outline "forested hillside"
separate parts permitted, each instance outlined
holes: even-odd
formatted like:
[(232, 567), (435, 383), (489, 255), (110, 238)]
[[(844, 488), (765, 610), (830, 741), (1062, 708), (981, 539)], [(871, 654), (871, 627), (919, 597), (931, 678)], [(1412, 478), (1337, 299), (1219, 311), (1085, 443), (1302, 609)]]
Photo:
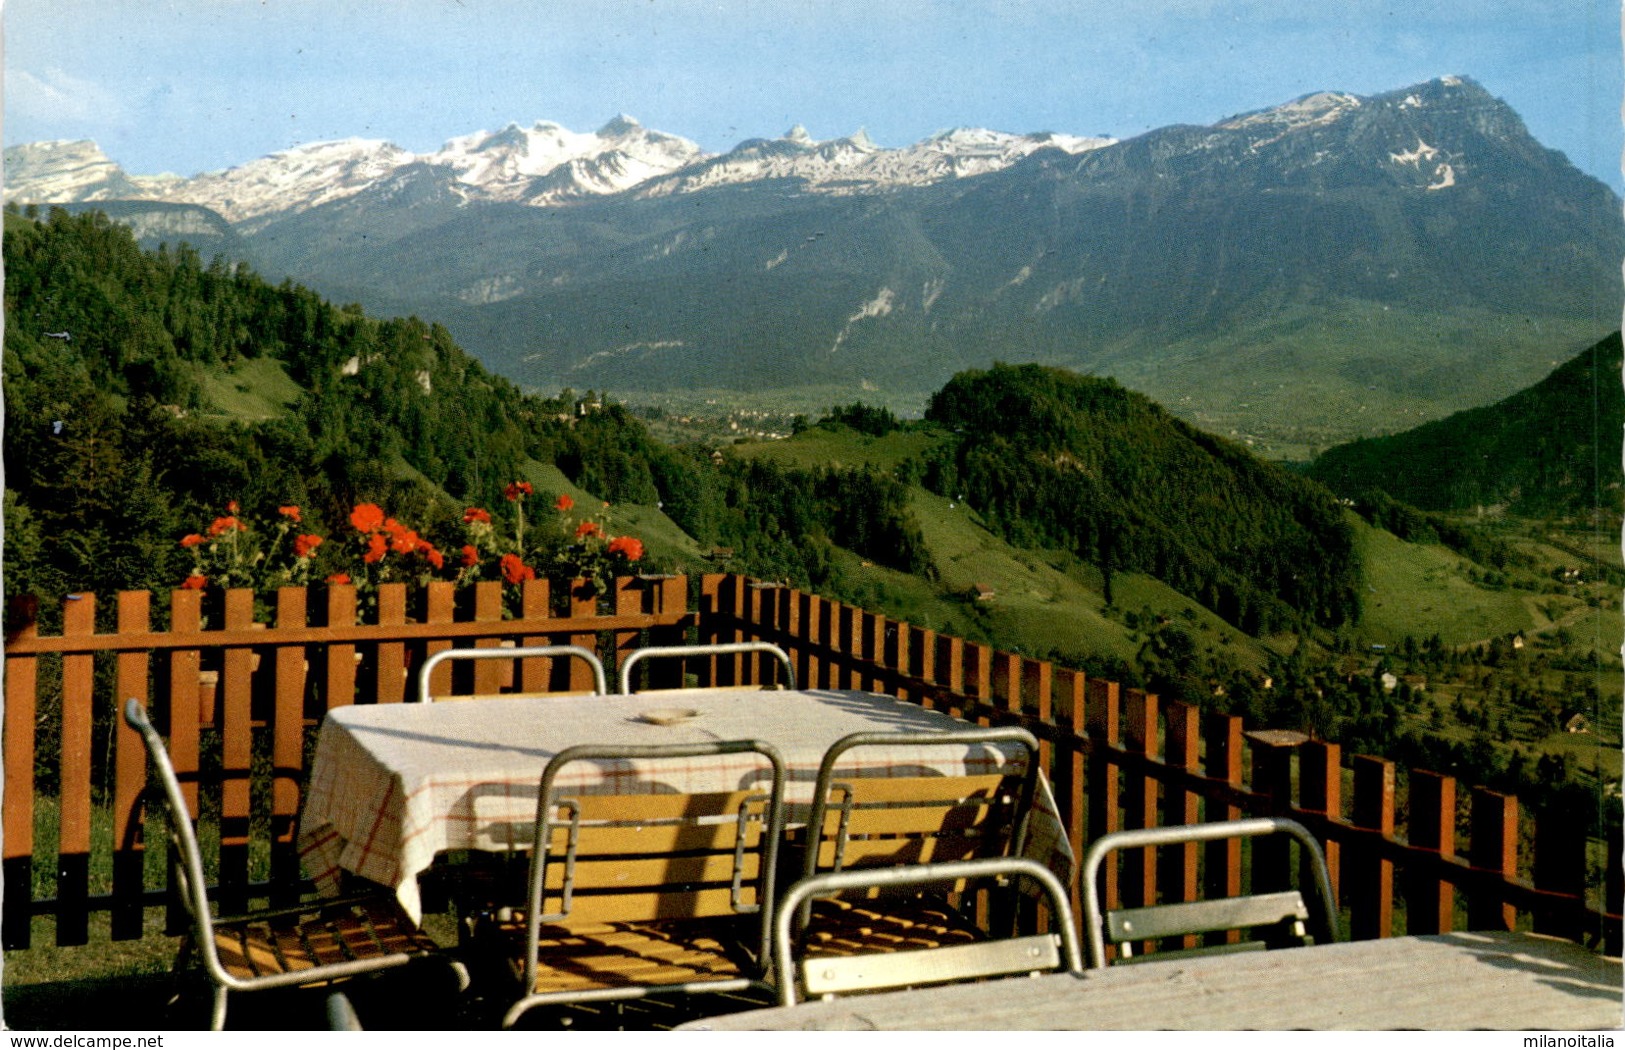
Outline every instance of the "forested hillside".
[(1365, 498), (1375, 490), (1419, 509), (1449, 512), (1500, 506), (1521, 515), (1579, 518), (1600, 510), (1618, 518), (1622, 509), (1622, 481), (1619, 457), (1620, 434), (1625, 431), (1625, 397), (1621, 385), (1621, 336), (1617, 332), (1568, 361), (1540, 383), (1493, 405), (1461, 412), (1410, 431), (1357, 441), (1328, 450), (1311, 465), (1307, 473), (1349, 498)]
[(971, 501), (1014, 545), (1065, 548), (1100, 566), (1108, 581), (1113, 571), (1141, 571), (1196, 599), (1251, 635), (1307, 624), (1333, 627), (1359, 619), (1359, 570), (1349, 526), (1329, 492), (1170, 416), (1147, 398), (1104, 380), (1031, 364), (960, 373), (932, 398), (926, 419), (953, 431), (958, 439), (929, 459), (925, 481), (938, 491)]
[[(418, 527), (437, 549), (454, 550), (465, 540), (467, 507), (491, 508), (505, 534), (518, 528), (507, 486), (549, 463), (602, 501), (658, 505), (698, 542), (737, 548), (735, 568), (816, 583), (829, 581), (832, 543), (906, 570), (919, 565), (899, 484), (862, 471), (789, 472), (742, 462), (713, 465), (708, 454), (659, 445), (623, 407), (587, 398), (527, 396), (459, 350), (442, 327), (413, 318), (377, 320), (290, 283), (272, 287), (243, 265), (203, 261), (192, 249), (142, 251), (128, 230), (99, 214), (55, 211), (39, 222), (8, 212), (5, 231), (6, 591), (52, 598), (76, 590), (169, 589), (187, 577), (192, 558), (179, 542), (235, 504), (244, 517), (274, 518), (277, 507), (298, 507), (310, 534), (343, 535), (352, 507), (369, 502)], [(311, 579), (338, 565), (339, 543), (315, 550)]]

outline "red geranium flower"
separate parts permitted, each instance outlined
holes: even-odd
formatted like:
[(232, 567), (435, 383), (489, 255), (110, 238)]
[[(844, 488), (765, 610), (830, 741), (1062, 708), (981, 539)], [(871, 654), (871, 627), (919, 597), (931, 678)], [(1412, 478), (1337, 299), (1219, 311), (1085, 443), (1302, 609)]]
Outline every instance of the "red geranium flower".
[(279, 514), (290, 519), (296, 523), (302, 523), (300, 507), (291, 505), (289, 506), (282, 506), (278, 508)]
[(576, 528), (576, 539), (583, 539), (594, 536), (602, 535), (602, 530), (598, 523), (590, 520), (584, 521)]
[(375, 532), (384, 522), (384, 509), (375, 503), (358, 503), (350, 513), (350, 524), (355, 526), (357, 532)]
[(351, 583), (351, 579), (348, 573), (341, 572), (330, 575), (325, 581), (332, 584), (347, 584)]
[(518, 555), (510, 553), (503, 555), (501, 562), (501, 569), (504, 580), (511, 584), (517, 584), (535, 578), (534, 569), (524, 564)]
[(211, 537), (216, 537), (228, 531), (241, 528), (241, 524), (237, 518), (232, 516), (216, 518), (208, 530)]
[(324, 542), (323, 537), (314, 534), (298, 535), (294, 542), (294, 552), (296, 557), (301, 558), (313, 557), (316, 549)]
[(392, 519), (385, 525), (396, 524), (396, 527), (390, 530), (392, 539), (390, 545), (394, 552), (402, 554), (408, 554), (418, 551), (423, 542), (415, 531), (398, 526)]
[(464, 524), (475, 523), (484, 523), (489, 524), (491, 520), (490, 514), (483, 509), (476, 507), (471, 507), (466, 509), (463, 517)]
[(180, 546), (188, 548), (196, 546), (205, 542), (205, 537), (199, 534), (190, 534), (180, 540)]
[(207, 585), (207, 579), (203, 576), (195, 574), (189, 576), (181, 583), (182, 589), (201, 590)]
[(479, 560), (479, 552), (473, 545), (464, 545), (461, 552), (461, 564), (465, 567), (471, 567), (477, 564)]
[(444, 564), (444, 556), (435, 547), (426, 544), (421, 550), (425, 557), (434, 569), (438, 570), (442, 568)]
[(533, 494), (533, 486), (527, 481), (515, 481), (506, 486), (504, 493), (507, 501), (516, 501)]
[(367, 563), (375, 563), (380, 560), (388, 553), (389, 541), (384, 535), (375, 533), (368, 538), (368, 550), (363, 556), (363, 561)]
[(227, 503), (226, 507), (228, 514), (233, 515), (237, 514), (239, 511), (239, 505), (236, 500), (232, 500)]
[(628, 536), (616, 537), (609, 543), (608, 548), (609, 553), (623, 553), (629, 562), (639, 561), (645, 552), (641, 540)]
[(555, 509), (561, 512), (567, 512), (574, 508), (575, 502), (572, 497), (567, 494), (561, 494), (555, 502)]

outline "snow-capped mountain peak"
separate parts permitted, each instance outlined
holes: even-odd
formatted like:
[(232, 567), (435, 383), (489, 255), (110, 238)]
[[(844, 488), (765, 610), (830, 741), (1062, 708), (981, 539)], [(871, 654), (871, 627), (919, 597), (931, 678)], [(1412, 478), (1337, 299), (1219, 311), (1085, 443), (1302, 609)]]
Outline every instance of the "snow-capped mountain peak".
[(278, 217), (298, 213), (409, 179), (438, 180), (463, 201), (505, 201), (551, 206), (631, 190), (655, 196), (758, 180), (793, 180), (807, 192), (864, 193), (976, 175), (1002, 168), (1039, 149), (1057, 147), (1075, 153), (1109, 144), (1113, 140), (1046, 133), (1022, 136), (976, 128), (957, 128), (901, 149), (882, 148), (862, 129), (846, 137), (818, 141), (799, 123), (777, 139), (750, 139), (723, 155), (708, 155), (693, 141), (647, 128), (630, 115), (618, 114), (593, 132), (576, 132), (556, 122), (515, 123), (453, 137), (432, 152), (417, 154), (382, 140), (358, 138), (303, 144), (231, 168), (187, 178), (129, 176), (91, 143), (40, 143), (7, 151), (7, 200), (54, 201), (145, 199), (206, 205), (250, 233)]

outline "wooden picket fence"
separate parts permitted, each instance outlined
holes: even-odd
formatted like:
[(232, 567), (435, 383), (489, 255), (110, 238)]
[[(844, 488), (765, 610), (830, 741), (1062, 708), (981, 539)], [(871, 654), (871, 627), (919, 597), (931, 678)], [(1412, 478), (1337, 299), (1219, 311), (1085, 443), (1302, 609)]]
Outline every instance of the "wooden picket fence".
[[(148, 855), (142, 825), (147, 762), (140, 742), (117, 715), (124, 698), (140, 698), (155, 712), (199, 821), (223, 908), (294, 900), (305, 890), (294, 841), (310, 743), (326, 710), (352, 703), (398, 703), (414, 695), (416, 671), (430, 655), (456, 646), (585, 644), (614, 668), (623, 654), (644, 645), (762, 640), (791, 653), (802, 688), (872, 689), (985, 724), (1020, 724), (1035, 733), (1074, 851), (1108, 830), (1272, 814), (1299, 819), (1323, 842), (1350, 937), (1528, 927), (1620, 952), (1621, 843), (1589, 840), (1584, 815), (1520, 812), (1518, 799), (1373, 756), (1343, 755), (1338, 745), (1279, 730), (1249, 731), (1238, 717), (1210, 712), (788, 588), (730, 575), (622, 578), (605, 597), (558, 593), (542, 580), (527, 582), (505, 609), (501, 585), (383, 587), (363, 618), (354, 587), (282, 588), (257, 622), (253, 593), (174, 591), (156, 629), (152, 594), (124, 591), (105, 614), (89, 594), (64, 601), (60, 635), (40, 634), (36, 605), (26, 598), (9, 603), (5, 656), (3, 878), (0, 936), (6, 949), (30, 946), (35, 917), (50, 916), (57, 945), (87, 944), (93, 916), (106, 915), (113, 939), (141, 937), (148, 909), (166, 907), (177, 930), (166, 863)], [(1186, 849), (1170, 864), (1132, 852), (1103, 876), (1109, 903), (1193, 899), (1203, 887), (1232, 892), (1246, 881), (1275, 880), (1292, 861), (1285, 853), (1226, 846)], [(461, 664), (457, 692), (585, 690), (580, 662), (525, 659)], [(690, 684), (754, 683), (773, 673), (773, 663), (747, 653), (711, 659)], [(451, 689), (453, 669), (442, 664), (433, 688)]]

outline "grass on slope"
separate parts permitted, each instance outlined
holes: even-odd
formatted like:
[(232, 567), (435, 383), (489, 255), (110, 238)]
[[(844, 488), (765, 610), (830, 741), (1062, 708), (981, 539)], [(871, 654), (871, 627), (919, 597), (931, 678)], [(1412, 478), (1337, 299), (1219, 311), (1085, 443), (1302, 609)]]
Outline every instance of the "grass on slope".
[(203, 370), (200, 375), (205, 398), (217, 411), (226, 415), (249, 420), (265, 419), (284, 414), (297, 400), (304, 390), (288, 376), (283, 362), (270, 358), (244, 359), (230, 366), (216, 365)]
[(1541, 597), (1521, 590), (1494, 590), (1474, 583), (1467, 577), (1472, 563), (1442, 545), (1410, 544), (1354, 518), (1357, 546), (1365, 577), (1364, 612), (1361, 627), (1363, 635), (1374, 642), (1393, 644), (1408, 635), (1421, 641), (1437, 633), (1445, 645), (1469, 644), (1539, 627), (1535, 606)]
[(930, 430), (902, 430), (880, 437), (862, 434), (845, 427), (829, 428), (814, 426), (789, 439), (733, 446), (734, 453), (783, 467), (805, 469), (820, 467), (849, 468), (866, 466), (885, 471), (895, 470), (902, 461), (920, 456), (943, 439), (940, 433)]
[(1002, 646), (1039, 654), (1054, 652), (1079, 658), (1086, 656), (1133, 661), (1144, 639), (1122, 621), (1123, 611), (1149, 612), (1151, 617), (1180, 618), (1200, 648), (1231, 646), (1242, 665), (1260, 665), (1264, 648), (1184, 596), (1149, 576), (1123, 572), (1113, 576), (1113, 609), (1106, 608), (1099, 571), (1062, 552), (1015, 549), (985, 529), (977, 513), (962, 503), (915, 489), (910, 504), (936, 568), (941, 592), (952, 597), (968, 596), (977, 583), (994, 590), (989, 602), (966, 602), (985, 633), (1000, 639)]
[[(695, 574), (706, 571), (699, 545), (659, 509), (635, 504), (616, 504), (607, 509), (607, 529), (611, 535), (632, 535), (643, 541), (648, 556), (678, 573)], [(577, 517), (585, 513), (590, 516), (603, 507), (603, 500), (571, 482), (557, 466), (530, 460), (523, 467), (524, 478), (535, 487), (535, 505), (550, 508), (559, 495), (567, 494), (575, 501)]]

